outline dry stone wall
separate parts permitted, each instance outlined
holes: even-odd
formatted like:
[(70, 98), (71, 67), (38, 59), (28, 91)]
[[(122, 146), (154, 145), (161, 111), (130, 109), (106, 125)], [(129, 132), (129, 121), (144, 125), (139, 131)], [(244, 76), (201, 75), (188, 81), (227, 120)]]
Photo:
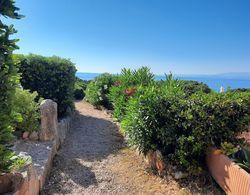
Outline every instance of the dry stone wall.
[(41, 191), (52, 166), (53, 159), (58, 149), (63, 142), (70, 128), (71, 123), (74, 117), (75, 111), (70, 111), (68, 116), (64, 118), (58, 122), (57, 111), (57, 104), (51, 100), (47, 99), (42, 102), (40, 107), (41, 117), (41, 127), (38, 133), (38, 141), (27, 140), (18, 140), (13, 148), (14, 151), (19, 155), (25, 155), (32, 158), (32, 163), (23, 169), (22, 173), (22, 179), (18, 182), (13, 183), (15, 195), (38, 195), (40, 191)]

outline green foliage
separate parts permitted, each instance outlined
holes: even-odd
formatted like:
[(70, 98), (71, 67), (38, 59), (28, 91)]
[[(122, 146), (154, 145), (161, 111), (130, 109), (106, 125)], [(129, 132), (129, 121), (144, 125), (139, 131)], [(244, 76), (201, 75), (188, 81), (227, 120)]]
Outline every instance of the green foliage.
[[(10, 171), (11, 166), (13, 166), (16, 161), (12, 158), (15, 154), (6, 148), (6, 146), (13, 137), (12, 133), (13, 131), (13, 125), (12, 123), (14, 119), (10, 117), (13, 116), (13, 98), (15, 93), (15, 89), (19, 83), (19, 75), (17, 74), (17, 70), (15, 66), (11, 56), (13, 51), (18, 48), (16, 45), (17, 40), (15, 39), (10, 40), (10, 36), (17, 32), (12, 25), (5, 25), (0, 19), (0, 81), (0, 172), (6, 171)], [(19, 9), (13, 5), (15, 2), (11, 0), (0, 0), (0, 18), (3, 16), (7, 18), (20, 19), (22, 16), (17, 13)]]
[(0, 145), (0, 174), (3, 173), (14, 171), (19, 169), (25, 165), (30, 163), (31, 161), (31, 159), (29, 158), (25, 159), (18, 156), (12, 151), (3, 147), (3, 145)]
[(232, 143), (225, 142), (221, 144), (221, 149), (222, 153), (228, 156), (230, 156), (238, 151), (238, 148), (233, 145)]
[[(136, 145), (139, 149), (139, 150), (145, 154), (150, 150), (160, 149), (164, 148), (165, 151), (172, 151), (173, 146), (169, 143), (173, 143), (175, 139), (174, 131), (175, 119), (173, 118), (176, 114), (177, 110), (171, 109), (171, 107), (178, 103), (178, 98), (184, 97), (184, 93), (180, 85), (181, 83), (178, 81), (173, 79), (171, 74), (164, 83), (160, 87), (152, 85), (147, 87), (142, 86), (138, 88), (136, 96), (128, 101), (128, 105), (126, 110), (126, 114), (121, 124), (123, 129), (129, 138), (129, 143), (132, 145)], [(166, 126), (168, 125), (169, 131), (165, 131)], [(166, 115), (172, 116), (167, 119)], [(165, 139), (161, 139), (163, 135)]]
[(229, 89), (230, 92), (237, 92), (235, 93), (240, 92), (250, 92), (250, 88), (238, 88), (234, 89)]
[(208, 87), (208, 85), (201, 82), (194, 81), (190, 80), (182, 80), (183, 86), (185, 93), (189, 96), (195, 93), (200, 92), (207, 93), (211, 93), (212, 90)]
[(37, 131), (39, 127), (39, 120), (40, 116), (39, 109), (40, 101), (38, 102), (35, 101), (38, 95), (37, 92), (35, 92), (31, 93), (27, 90), (16, 89), (14, 101), (14, 115), (17, 116), (15, 121), (14, 122), (15, 129), (21, 131), (28, 131), (30, 132)]
[(74, 65), (70, 60), (62, 58), (56, 56), (50, 57), (46, 57), (38, 55), (31, 54), (27, 56), (21, 55), (15, 55), (16, 61), (19, 61), (19, 70), (22, 75), (21, 83), (24, 89), (28, 89), (32, 92), (37, 91), (40, 97), (47, 99), (51, 99), (58, 103), (58, 112), (59, 116), (63, 116), (65, 114), (68, 107), (73, 107), (74, 91), (75, 79), (75, 75), (76, 69)]
[(15, 1), (11, 0), (0, 0), (0, 6), (1, 4), (0, 11), (0, 15), (2, 15), (2, 16), (14, 19), (20, 19), (24, 17), (25, 16), (20, 15), (17, 11), (21, 10), (13, 4), (15, 4)]
[(85, 91), (87, 87), (87, 86), (89, 83), (89, 81), (82, 80), (76, 77), (76, 80), (74, 88), (74, 98), (77, 100), (82, 100), (85, 96)]
[(150, 70), (148, 67), (142, 67), (137, 70), (126, 69), (122, 69), (121, 73), (117, 78), (117, 80), (111, 88), (109, 93), (108, 98), (113, 105), (114, 109), (113, 115), (120, 120), (122, 119), (125, 113), (126, 108), (128, 100), (131, 99), (136, 92), (137, 88), (141, 86), (147, 86), (154, 82), (154, 75)]
[(202, 93), (196, 93), (191, 96), (187, 96), (183, 91), (181, 81), (175, 80), (170, 75), (165, 83), (160, 85), (145, 87), (139, 87), (135, 96), (129, 100), (125, 117), (122, 121), (122, 127), (129, 138), (129, 143), (138, 147), (141, 152), (146, 153), (150, 150), (160, 150), (165, 156), (172, 156), (172, 160), (178, 165), (193, 173), (201, 170), (204, 165), (204, 161), (207, 147), (211, 145), (219, 147), (221, 143), (228, 142), (236, 144), (241, 142), (236, 138), (239, 133), (246, 129), (249, 124), (250, 104), (250, 93), (212, 93), (208, 94)]
[(107, 97), (108, 92), (109, 94), (110, 88), (114, 83), (116, 78), (116, 77), (108, 73), (104, 73), (95, 78), (95, 79), (88, 84), (85, 92), (86, 94), (85, 99), (93, 105), (97, 107), (102, 105), (107, 108), (111, 108), (111, 105)]

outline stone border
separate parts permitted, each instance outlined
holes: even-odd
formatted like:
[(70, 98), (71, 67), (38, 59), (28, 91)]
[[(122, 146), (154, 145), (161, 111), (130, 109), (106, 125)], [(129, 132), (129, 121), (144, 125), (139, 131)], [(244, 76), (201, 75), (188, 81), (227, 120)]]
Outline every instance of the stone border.
[(71, 111), (68, 116), (62, 119), (58, 123), (57, 114), (57, 104), (51, 100), (46, 99), (42, 102), (40, 107), (41, 117), (41, 127), (38, 133), (39, 137), (39, 141), (23, 140), (18, 140), (14, 145), (13, 149), (18, 155), (25, 156), (30, 156), (32, 159), (32, 163), (24, 169), (21, 174), (23, 178), (19, 184), (14, 184), (14, 186), (18, 186), (14, 191), (14, 195), (38, 195), (42, 189), (45, 183), (47, 177), (52, 167), (53, 159), (66, 137), (66, 135), (70, 128), (73, 119), (75, 115), (75, 111)]

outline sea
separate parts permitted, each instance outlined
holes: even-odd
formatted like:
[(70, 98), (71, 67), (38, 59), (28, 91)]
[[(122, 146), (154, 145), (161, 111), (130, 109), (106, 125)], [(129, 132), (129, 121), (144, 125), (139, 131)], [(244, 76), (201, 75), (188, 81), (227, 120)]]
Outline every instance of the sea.
[[(212, 89), (215, 91), (219, 91), (221, 87), (221, 86), (226, 90), (230, 88), (230, 89), (243, 88), (250, 88), (250, 73), (223, 73), (225, 74), (211, 75), (174, 75), (174, 78), (182, 80), (192, 80), (205, 83), (206, 84)], [(91, 73), (77, 72), (75, 75), (81, 79), (86, 80), (91, 80), (101, 74), (102, 73)], [(155, 78), (157, 80), (165, 80), (167, 76), (163, 75), (156, 75)]]

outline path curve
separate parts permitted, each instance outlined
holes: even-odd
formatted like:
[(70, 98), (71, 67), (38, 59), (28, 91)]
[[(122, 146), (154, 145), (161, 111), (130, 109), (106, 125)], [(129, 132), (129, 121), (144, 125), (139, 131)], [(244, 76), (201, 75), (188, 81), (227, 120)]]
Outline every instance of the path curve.
[[(42, 192), (41, 195), (60, 194), (75, 194), (79, 195), (84, 194), (88, 195), (103, 194), (159, 194), (189, 194), (190, 190), (184, 188), (172, 179), (163, 179), (157, 176), (152, 175), (145, 171), (145, 166), (143, 160), (133, 151), (127, 148), (124, 143), (123, 138), (119, 132), (118, 126), (112, 122), (112, 118), (108, 114), (103, 111), (94, 109), (91, 105), (83, 101), (75, 103), (77, 112), (71, 128), (61, 149), (55, 158), (53, 163), (53, 167)], [(204, 194), (214, 194), (213, 191), (214, 186), (210, 186)], [(197, 192), (199, 195), (199, 188)]]

